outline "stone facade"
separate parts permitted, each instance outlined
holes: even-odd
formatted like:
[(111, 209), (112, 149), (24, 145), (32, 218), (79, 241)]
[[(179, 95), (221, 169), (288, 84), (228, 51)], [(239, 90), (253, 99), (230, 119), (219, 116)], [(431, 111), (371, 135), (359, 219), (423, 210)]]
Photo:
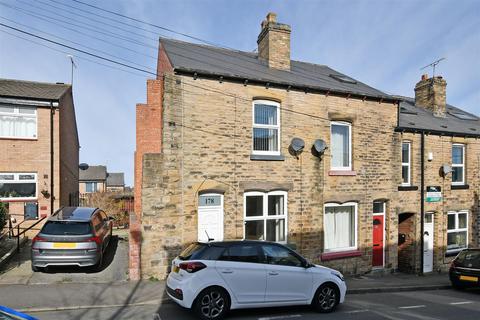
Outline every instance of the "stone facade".
[[(347, 274), (361, 274), (373, 271), (374, 204), (384, 204), (384, 263), (378, 268), (385, 272), (401, 270), (412, 272), (420, 271), (420, 217), (421, 207), (420, 184), (421, 132), (398, 132), (399, 105), (397, 100), (367, 97), (352, 97), (349, 93), (316, 92), (200, 76), (175, 73), (162, 46), (159, 51), (158, 79), (147, 82), (147, 104), (137, 105), (137, 141), (135, 173), (136, 216), (131, 218), (135, 225), (135, 236), (130, 239), (130, 272), (136, 276), (166, 278), (172, 259), (188, 244), (198, 240), (198, 206), (200, 194), (214, 193), (223, 195), (223, 239), (243, 239), (245, 235), (245, 192), (267, 192), (281, 190), (286, 193), (286, 243), (314, 262), (338, 269)], [(476, 139), (427, 134), (425, 140), (425, 186), (441, 186), (443, 196), (439, 202), (425, 203), (425, 211), (434, 214), (434, 255), (433, 270), (446, 270), (450, 259), (446, 251), (448, 211), (468, 210), (469, 246), (478, 245), (478, 208), (480, 143)], [(271, 100), (279, 105), (280, 155), (271, 157), (253, 156), (253, 104), (255, 100)], [(353, 232), (357, 241), (351, 250), (333, 252), (325, 250), (325, 205), (353, 203), (357, 207)], [(270, 68), (289, 70), (281, 61), (291, 54), (284, 51), (286, 39), (274, 39), (276, 23), (274, 16), (268, 15), (259, 38), (259, 59), (267, 60)], [(333, 120), (348, 123), (351, 128), (351, 170), (332, 170), (331, 127)], [(452, 143), (463, 143), (466, 147), (466, 179), (468, 186), (451, 187), (451, 175), (441, 175), (439, 170), (445, 164), (452, 164)], [(417, 86), (416, 93), (423, 106), (441, 116), (433, 104), (445, 108), (445, 82), (438, 76), (433, 83), (441, 87), (433, 100), (428, 98), (428, 88), (422, 87), (426, 80)], [(409, 187), (402, 185), (402, 144), (405, 140), (411, 144), (411, 179)], [(302, 138), (306, 144), (303, 152), (294, 155), (289, 148), (292, 138)], [(328, 147), (322, 157), (315, 155), (311, 148), (317, 139), (323, 139)], [(405, 235), (405, 241), (399, 242), (399, 235)]]
[[(391, 199), (398, 186), (400, 165), (396, 158), (399, 154), (398, 134), (394, 133), (397, 108), (395, 104), (300, 92), (254, 86), (244, 86), (232, 83), (178, 76), (166, 76), (165, 83), (163, 121), (162, 150), (161, 154), (146, 154), (143, 161), (142, 214), (143, 236), (142, 249), (142, 274), (146, 277), (153, 275), (162, 277), (166, 275), (170, 261), (184, 245), (197, 240), (197, 206), (199, 193), (205, 190), (222, 190), (224, 194), (224, 239), (243, 239), (243, 193), (249, 191), (247, 182), (269, 182), (291, 186), (288, 192), (288, 242), (313, 261), (320, 262), (323, 249), (323, 204), (330, 202), (342, 203), (352, 201), (358, 202), (358, 249), (360, 256), (343, 260), (333, 260), (324, 263), (351, 273), (362, 273), (371, 269), (372, 206), (375, 199)], [(252, 145), (252, 102), (255, 97), (269, 98), (281, 102), (281, 152), (285, 157), (285, 161), (255, 161), (250, 159)], [(307, 150), (297, 158), (289, 154), (288, 147), (292, 138), (301, 137), (309, 147), (320, 137), (330, 144), (330, 121), (345, 120), (352, 122), (353, 172), (348, 177), (331, 171), (328, 151), (321, 161)], [(394, 247), (397, 238), (396, 227), (388, 230), (387, 241)], [(389, 225), (396, 222), (394, 206), (389, 206), (388, 213)], [(396, 255), (390, 253), (386, 265), (396, 267)], [(213, 91), (206, 91), (188, 84), (211, 88)], [(292, 111), (311, 114), (316, 117), (303, 116)], [(220, 94), (216, 92), (234, 93), (234, 97)]]

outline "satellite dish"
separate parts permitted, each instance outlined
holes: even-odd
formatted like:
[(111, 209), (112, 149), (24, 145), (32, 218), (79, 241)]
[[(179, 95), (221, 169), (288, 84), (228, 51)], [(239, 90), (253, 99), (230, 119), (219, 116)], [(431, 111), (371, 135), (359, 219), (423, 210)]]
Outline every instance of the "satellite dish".
[(90, 166), (86, 163), (80, 163), (79, 165), (79, 169), (82, 170), (87, 170), (89, 167)]
[(452, 168), (447, 164), (443, 164), (441, 168), (441, 173), (442, 171), (443, 176), (445, 176), (451, 172), (452, 172)]
[(320, 139), (316, 139), (314, 143), (312, 149), (313, 154), (319, 157), (323, 155), (323, 154), (327, 148), (327, 146), (324, 140)]
[(305, 145), (305, 141), (300, 138), (293, 138), (291, 142), (290, 147), (295, 154), (297, 154), (304, 150)]

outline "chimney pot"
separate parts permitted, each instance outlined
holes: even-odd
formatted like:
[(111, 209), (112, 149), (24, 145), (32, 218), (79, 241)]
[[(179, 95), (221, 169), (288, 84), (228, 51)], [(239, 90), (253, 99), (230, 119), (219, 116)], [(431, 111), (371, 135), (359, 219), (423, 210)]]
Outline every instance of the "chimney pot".
[(428, 78), (428, 74), (423, 74), (421, 78), (421, 80), (427, 80)]
[(266, 18), (267, 20), (267, 22), (271, 22), (275, 23), (276, 22), (277, 14), (272, 12), (268, 13)]

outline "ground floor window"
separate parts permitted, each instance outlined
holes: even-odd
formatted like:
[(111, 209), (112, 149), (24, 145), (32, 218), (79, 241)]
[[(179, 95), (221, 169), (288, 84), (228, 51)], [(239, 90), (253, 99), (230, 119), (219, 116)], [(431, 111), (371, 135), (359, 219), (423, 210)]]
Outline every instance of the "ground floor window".
[(247, 192), (244, 196), (244, 238), (248, 239), (263, 240), (281, 242), (286, 242), (287, 234), (287, 192), (281, 191), (267, 192), (269, 193), (255, 192)]
[(333, 251), (340, 251), (353, 250), (357, 249), (357, 203), (351, 203), (337, 204), (335, 203), (325, 203), (324, 226), (324, 248), (326, 252)]
[(17, 200), (24, 199), (36, 199), (37, 195), (37, 173), (0, 173), (0, 200), (6, 200), (13, 199)]
[(456, 212), (448, 212), (447, 233), (447, 252), (453, 252), (458, 251), (462, 249), (467, 248), (468, 244), (468, 211), (464, 210)]

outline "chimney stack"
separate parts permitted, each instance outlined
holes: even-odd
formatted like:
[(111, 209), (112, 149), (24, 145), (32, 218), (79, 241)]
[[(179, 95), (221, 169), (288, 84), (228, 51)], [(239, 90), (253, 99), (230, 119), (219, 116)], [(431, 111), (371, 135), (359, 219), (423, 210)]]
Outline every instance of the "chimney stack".
[(428, 110), (432, 111), (434, 116), (439, 117), (446, 117), (446, 82), (440, 75), (429, 79), (428, 74), (424, 74), (419, 82), (415, 85), (415, 104)]
[(277, 15), (271, 12), (266, 16), (266, 20), (263, 21), (261, 25), (262, 29), (258, 37), (257, 43), (258, 45), (258, 58), (267, 62), (269, 67), (282, 70), (290, 70), (290, 39), (291, 27), (286, 24), (277, 23), (276, 20)]

